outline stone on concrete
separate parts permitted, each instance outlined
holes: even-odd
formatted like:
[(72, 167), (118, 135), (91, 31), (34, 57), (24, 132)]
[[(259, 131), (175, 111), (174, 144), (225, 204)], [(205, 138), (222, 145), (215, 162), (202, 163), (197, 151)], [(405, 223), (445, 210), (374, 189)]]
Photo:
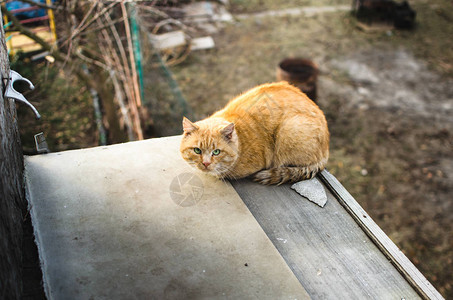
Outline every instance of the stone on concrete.
[(291, 188), (305, 198), (323, 208), (327, 202), (327, 196), (324, 188), (321, 182), (315, 177), (311, 179), (298, 182), (292, 185)]

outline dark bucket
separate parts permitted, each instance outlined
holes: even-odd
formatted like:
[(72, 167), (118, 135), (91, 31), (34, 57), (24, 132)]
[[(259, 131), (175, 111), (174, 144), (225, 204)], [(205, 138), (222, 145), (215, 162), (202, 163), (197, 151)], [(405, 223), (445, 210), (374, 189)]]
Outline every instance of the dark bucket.
[(288, 58), (280, 62), (277, 69), (277, 81), (286, 81), (293, 85), (297, 87), (303, 92), (312, 100), (316, 102), (317, 90), (316, 84), (319, 71), (317, 65), (313, 62), (311, 60), (299, 58)]

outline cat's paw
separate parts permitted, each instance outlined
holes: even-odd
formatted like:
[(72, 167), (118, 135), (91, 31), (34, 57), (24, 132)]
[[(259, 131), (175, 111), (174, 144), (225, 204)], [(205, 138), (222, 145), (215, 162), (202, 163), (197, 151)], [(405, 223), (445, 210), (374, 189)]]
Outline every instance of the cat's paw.
[(281, 179), (281, 177), (276, 174), (275, 169), (267, 169), (269, 170), (264, 170), (260, 171), (253, 176), (254, 181), (265, 185), (272, 185), (279, 184), (283, 183)]

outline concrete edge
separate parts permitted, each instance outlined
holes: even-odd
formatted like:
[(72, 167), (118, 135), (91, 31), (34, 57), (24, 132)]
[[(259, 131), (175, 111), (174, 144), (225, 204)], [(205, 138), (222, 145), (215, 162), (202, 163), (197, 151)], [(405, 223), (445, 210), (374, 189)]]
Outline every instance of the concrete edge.
[(40, 227), (34, 224), (39, 223), (34, 211), (33, 207), (32, 198), (30, 193), (29, 180), (27, 180), (28, 171), (27, 168), (27, 156), (24, 159), (24, 177), (25, 187), (24, 185), (25, 193), (25, 198), (27, 202), (28, 208), (27, 207), (31, 220), (33, 229), (34, 237), (34, 241), (37, 247), (40, 267), (42, 274), (42, 285), (47, 299), (52, 299), (51, 295), (50, 288), (46, 279), (45, 273), (45, 260), (42, 255), (41, 242), (41, 238), (38, 230), (36, 229)]

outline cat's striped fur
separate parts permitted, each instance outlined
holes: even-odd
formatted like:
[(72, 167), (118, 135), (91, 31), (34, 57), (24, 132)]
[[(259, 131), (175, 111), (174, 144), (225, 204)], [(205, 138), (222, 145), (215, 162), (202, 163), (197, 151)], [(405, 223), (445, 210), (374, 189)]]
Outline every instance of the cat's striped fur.
[(327, 124), (324, 115), (317, 105), (298, 89), (285, 82), (261, 85), (233, 99), (221, 110), (215, 113), (210, 117), (194, 123), (185, 118), (183, 121), (184, 133), (180, 148), (183, 158), (191, 165), (207, 173), (223, 178), (235, 179), (252, 175), (256, 181), (265, 184), (280, 184), (286, 182), (293, 182), (312, 178), (325, 167), (329, 154), (329, 134)]

